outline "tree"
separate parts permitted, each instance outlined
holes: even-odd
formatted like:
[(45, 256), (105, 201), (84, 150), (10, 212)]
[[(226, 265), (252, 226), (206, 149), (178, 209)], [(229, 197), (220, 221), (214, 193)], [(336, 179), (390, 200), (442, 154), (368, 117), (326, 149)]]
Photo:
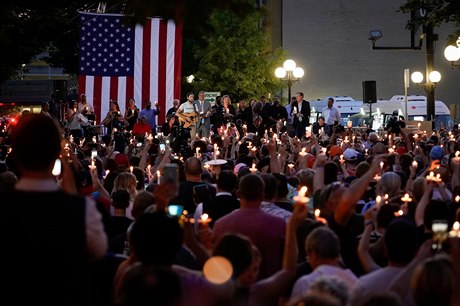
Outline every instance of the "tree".
[[(212, 32), (204, 38), (206, 46), (197, 50), (196, 57), (200, 59), (199, 70), (195, 75), (197, 90), (204, 89), (232, 93), (236, 99), (253, 97), (275, 91), (280, 88), (280, 82), (274, 75), (275, 68), (281, 64), (284, 57), (283, 51), (279, 50), (273, 54), (270, 49), (268, 36), (265, 30), (261, 25), (266, 12), (253, 6), (252, 11), (242, 15), (228, 9), (217, 8), (211, 12), (208, 22)], [(235, 2), (254, 3), (250, 0), (238, 0)]]
[(399, 9), (404, 13), (412, 13), (412, 17), (406, 26), (410, 29), (416, 29), (422, 25), (430, 25), (434, 27), (437, 27), (444, 23), (454, 23), (457, 25), (458, 29), (448, 37), (448, 42), (451, 43), (455, 42), (460, 34), (460, 1), (456, 0), (428, 0), (424, 1), (418, 0), (409, 0)]

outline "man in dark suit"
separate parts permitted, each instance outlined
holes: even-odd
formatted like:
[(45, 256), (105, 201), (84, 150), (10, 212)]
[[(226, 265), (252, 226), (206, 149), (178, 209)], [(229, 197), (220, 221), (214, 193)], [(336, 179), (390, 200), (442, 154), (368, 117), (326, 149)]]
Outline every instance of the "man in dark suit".
[(296, 92), (296, 103), (293, 103), (292, 109), (293, 125), (295, 130), (295, 134), (299, 139), (305, 134), (305, 127), (310, 125), (309, 121), (311, 112), (310, 105), (309, 101), (304, 100), (304, 96), (303, 92)]
[(238, 199), (233, 195), (233, 193), (236, 187), (237, 179), (236, 175), (230, 170), (225, 170), (220, 173), (216, 183), (217, 185), (217, 191), (216, 196), (203, 203), (203, 213), (208, 214), (211, 219), (210, 227), (213, 226), (215, 221), (222, 217), (241, 207)]
[(205, 92), (201, 90), (198, 94), (198, 100), (195, 101), (195, 107), (197, 111), (202, 117), (200, 120), (197, 124), (197, 133), (200, 137), (204, 137), (208, 138), (209, 136), (210, 128), (211, 106), (210, 102), (205, 100)]

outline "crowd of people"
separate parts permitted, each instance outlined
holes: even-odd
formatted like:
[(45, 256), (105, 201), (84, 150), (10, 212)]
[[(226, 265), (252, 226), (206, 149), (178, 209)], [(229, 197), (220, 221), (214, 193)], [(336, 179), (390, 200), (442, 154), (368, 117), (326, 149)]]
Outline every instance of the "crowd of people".
[[(288, 106), (281, 106), (278, 97), (232, 103), (230, 96), (223, 96), (212, 105), (204, 99), (204, 92), (198, 92), (198, 99), (190, 92), (183, 104), (175, 100), (172, 108), (166, 111), (167, 120), (161, 127), (157, 126), (160, 109), (149, 101), (140, 111), (130, 99), (125, 114), (121, 113), (115, 100), (102, 124), (108, 129), (104, 135), (57, 122), (46, 114), (24, 114), (1, 135), (0, 143), (8, 149), (0, 165), (0, 197), (5, 214), (0, 223), (8, 247), (3, 252), (5, 284), (0, 287), (2, 296), (18, 305), (33, 303), (52, 305), (109, 305), (126, 306), (149, 305), (338, 305), (342, 306), (381, 305), (460, 305), (460, 269), (460, 134), (458, 130), (423, 131), (404, 127), (379, 131), (342, 126), (340, 114), (330, 101), (317, 122), (311, 123), (309, 103), (299, 91)], [(69, 109), (67, 120), (79, 117), (80, 123), (94, 110), (84, 100)]]

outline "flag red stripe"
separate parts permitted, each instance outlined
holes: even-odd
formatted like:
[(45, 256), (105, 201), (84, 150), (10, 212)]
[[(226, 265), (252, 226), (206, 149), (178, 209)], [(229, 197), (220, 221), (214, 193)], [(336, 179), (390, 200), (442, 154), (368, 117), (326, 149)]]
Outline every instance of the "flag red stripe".
[(141, 93), (142, 101), (142, 109), (145, 105), (145, 101), (150, 98), (150, 66), (151, 62), (150, 60), (151, 42), (151, 27), (152, 21), (150, 18), (145, 24), (143, 28), (143, 40), (142, 47), (143, 45), (142, 56), (142, 95)]
[(95, 76), (94, 78), (93, 105), (93, 106), (96, 116), (98, 115), (99, 119), (96, 121), (100, 122), (106, 114), (101, 114), (101, 105), (102, 85), (102, 77), (100, 76)]
[(86, 86), (86, 76), (83, 75), (82, 77), (81, 74), (78, 78), (78, 99), (80, 102), (80, 96), (81, 94), (85, 94)]
[(181, 21), (177, 21), (176, 25), (175, 40), (175, 47), (174, 70), (174, 98), (180, 99), (181, 95), (181, 85), (182, 53), (182, 31), (183, 25)]
[[(161, 113), (165, 114), (166, 96), (166, 60), (167, 50), (166, 52), (167, 44), (167, 22), (162, 20), (160, 23), (159, 32), (159, 52), (158, 59), (159, 63), (158, 64), (158, 100), (160, 107)], [(160, 115), (156, 118), (158, 118), (158, 124), (164, 123), (164, 115)]]
[(129, 76), (127, 77), (126, 78), (126, 101), (127, 101), (132, 98), (134, 98), (134, 77)]
[(117, 101), (118, 97), (118, 77), (111, 77), (110, 80), (110, 99), (112, 99), (116, 101), (120, 104), (121, 101)]

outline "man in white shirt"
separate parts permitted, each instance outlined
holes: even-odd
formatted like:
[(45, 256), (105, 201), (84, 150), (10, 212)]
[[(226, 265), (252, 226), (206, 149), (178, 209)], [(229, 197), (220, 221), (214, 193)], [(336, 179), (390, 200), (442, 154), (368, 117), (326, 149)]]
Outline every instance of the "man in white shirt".
[[(196, 105), (195, 107), (194, 95), (191, 91), (187, 95), (187, 101), (183, 103), (179, 106), (179, 108), (176, 113), (176, 117), (177, 115), (181, 124), (185, 121), (182, 120), (188, 121), (190, 129), (190, 133), (191, 139), (194, 139), (196, 135), (197, 130), (195, 118), (198, 113)], [(195, 117), (194, 117), (187, 116), (192, 114), (195, 113)], [(185, 116), (181, 116), (181, 115), (185, 115)]]
[(336, 107), (333, 106), (334, 102), (334, 98), (329, 98), (327, 107), (325, 107), (322, 111), (322, 115), (324, 116), (326, 123), (329, 127), (329, 135), (327, 136), (331, 136), (333, 132), (335, 126), (340, 125), (341, 123), (341, 115), (339, 111)]

